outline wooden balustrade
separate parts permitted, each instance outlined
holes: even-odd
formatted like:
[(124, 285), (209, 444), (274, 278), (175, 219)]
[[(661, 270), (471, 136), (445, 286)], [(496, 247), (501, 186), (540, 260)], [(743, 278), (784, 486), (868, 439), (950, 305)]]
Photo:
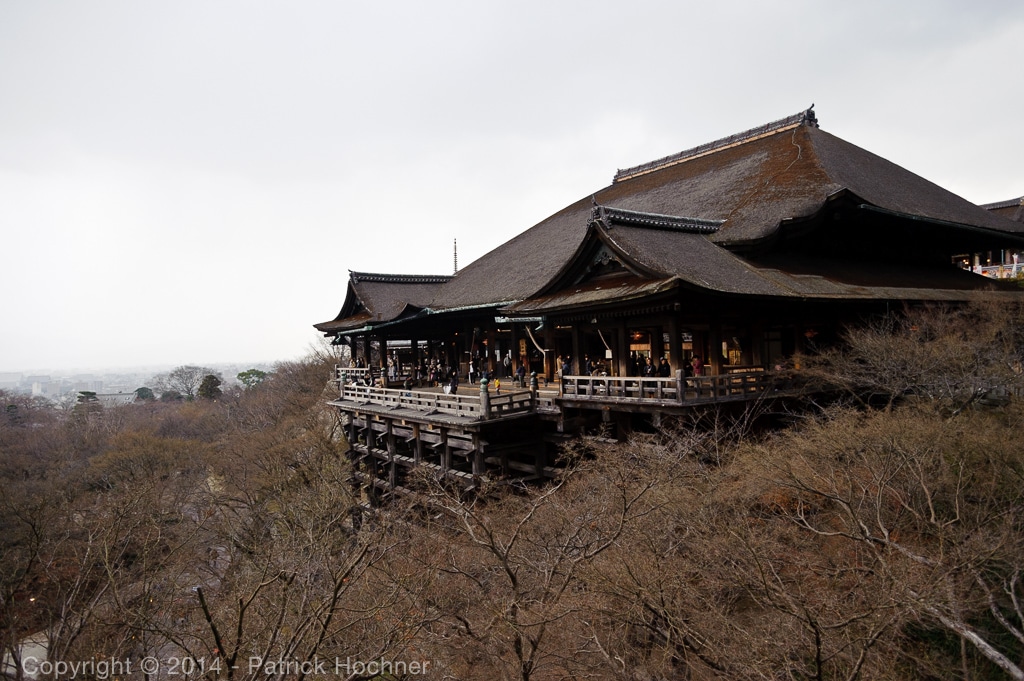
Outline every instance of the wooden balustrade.
[(763, 392), (775, 386), (778, 379), (776, 375), (759, 370), (708, 376), (684, 377), (680, 371), (673, 377), (620, 377), (598, 376), (562, 376), (561, 397), (582, 401), (600, 401), (669, 402), (679, 403), (708, 402), (729, 399), (740, 399)]
[(707, 376), (685, 376), (679, 371), (672, 377), (562, 376), (558, 398), (551, 394), (535, 395), (525, 390), (487, 391), (486, 397), (472, 385), (463, 386), (460, 393), (448, 394), (435, 390), (400, 389), (377, 387), (367, 380), (372, 376), (372, 369), (335, 368), (342, 400), (370, 404), (390, 409), (409, 409), (426, 413), (436, 413), (475, 419), (488, 419), (538, 410), (555, 409), (559, 399), (599, 403), (635, 403), (668, 406), (748, 399), (766, 391), (781, 389), (783, 376), (758, 369)]
[(409, 390), (350, 384), (342, 384), (341, 389), (341, 398), (346, 401), (361, 402), (393, 409), (410, 409), (422, 412), (430, 412), (477, 419), (484, 419), (532, 411), (533, 403), (531, 393), (527, 391), (514, 391), (499, 393), (488, 393), (489, 410), (484, 414), (481, 397), (479, 391), (465, 386), (462, 393), (448, 394), (437, 391)]

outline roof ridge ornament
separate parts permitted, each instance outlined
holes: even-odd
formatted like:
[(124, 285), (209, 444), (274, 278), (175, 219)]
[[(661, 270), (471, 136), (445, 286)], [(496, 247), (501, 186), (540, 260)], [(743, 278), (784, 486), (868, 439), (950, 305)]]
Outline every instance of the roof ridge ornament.
[(979, 207), (990, 210), (1013, 207), (1024, 205), (1024, 196), (1015, 198), (986, 204), (979, 204)]
[(610, 229), (616, 225), (701, 234), (710, 234), (716, 232), (725, 220), (712, 220), (637, 211), (615, 208), (599, 204), (594, 200), (591, 216), (588, 225), (597, 222), (601, 223), (605, 229)]
[(809, 108), (796, 114), (726, 137), (653, 161), (617, 171), (613, 179), (615, 183), (683, 162), (782, 131), (805, 125), (816, 128), (820, 127), (812, 103)]
[(365, 282), (411, 284), (438, 283), (445, 283), (451, 279), (453, 275), (431, 275), (397, 274), (356, 272), (350, 270), (350, 278), (353, 283)]

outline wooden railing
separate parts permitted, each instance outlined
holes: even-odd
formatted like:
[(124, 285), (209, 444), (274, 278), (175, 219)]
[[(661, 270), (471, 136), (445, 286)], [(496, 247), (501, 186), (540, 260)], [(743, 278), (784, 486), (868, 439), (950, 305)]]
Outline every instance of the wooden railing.
[(559, 400), (601, 403), (625, 403), (670, 406), (750, 399), (767, 391), (789, 390), (793, 379), (789, 374), (771, 373), (752, 367), (732, 367), (730, 373), (708, 376), (688, 377), (677, 371), (674, 377), (562, 376), (558, 395), (548, 392), (534, 394), (530, 390), (480, 391), (475, 385), (464, 385), (457, 394), (449, 394), (435, 390), (383, 388), (372, 384), (372, 369), (336, 368), (341, 401), (368, 404), (387, 409), (408, 409), (428, 414), (441, 414), (481, 420), (528, 412), (557, 410)]
[(353, 367), (344, 367), (336, 365), (334, 371), (334, 380), (344, 383), (350, 383), (371, 384), (374, 378), (378, 378), (380, 374), (380, 368), (363, 367), (359, 368)]
[(464, 387), (462, 392), (447, 394), (442, 392), (398, 389), (342, 383), (340, 392), (342, 401), (371, 404), (389, 409), (409, 409), (428, 414), (436, 413), (475, 419), (485, 419), (532, 411), (534, 401), (530, 391), (511, 391), (499, 393), (490, 392), (485, 394), (474, 388)]
[(673, 377), (645, 377), (563, 376), (561, 386), (561, 397), (576, 400), (603, 402), (649, 402), (670, 403), (709, 402), (723, 400), (748, 398), (779, 385), (779, 376), (762, 371), (746, 371), (710, 376), (684, 377), (680, 371)]

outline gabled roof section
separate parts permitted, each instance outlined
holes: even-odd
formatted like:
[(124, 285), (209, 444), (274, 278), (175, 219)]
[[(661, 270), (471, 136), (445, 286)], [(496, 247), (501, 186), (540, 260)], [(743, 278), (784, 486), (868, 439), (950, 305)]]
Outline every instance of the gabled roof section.
[(819, 126), (814, 112), (813, 104), (807, 110), (763, 125), (656, 160), (626, 169), (618, 169), (612, 181), (617, 182), (713, 153), (717, 151), (773, 134), (795, 128), (801, 125)]
[(591, 289), (604, 292), (598, 296), (626, 296), (625, 291), (636, 292), (663, 285), (655, 282), (670, 280), (687, 282), (697, 287), (738, 292), (754, 292), (769, 295), (777, 292), (770, 286), (765, 287), (744, 261), (708, 240), (707, 236), (717, 230), (720, 221), (623, 210), (594, 203), (586, 235), (579, 247), (560, 272), (529, 298), (550, 296), (570, 290), (582, 291)]
[(415, 314), (429, 305), (441, 288), (451, 279), (451, 275), (413, 275), (355, 272), (350, 270), (346, 298), (340, 312), (333, 320), (313, 325), (319, 330), (329, 335), (392, 321)]
[(595, 200), (590, 222), (600, 222), (607, 230), (616, 225), (702, 234), (710, 234), (716, 232), (725, 220), (704, 220), (696, 218), (672, 216), (660, 214), (626, 210), (599, 205)]
[(847, 189), (874, 206), (920, 219), (938, 220), (992, 232), (995, 236), (1024, 231), (1023, 229), (897, 165), (822, 130), (807, 111), (685, 152), (620, 173), (614, 183), (595, 194), (597, 202), (623, 209), (676, 215), (696, 215), (706, 219), (725, 221), (711, 239), (729, 248), (755, 248), (774, 238), (781, 222), (815, 215), (829, 196)]
[(991, 212), (1016, 222), (1020, 222), (1024, 223), (1024, 197), (1020, 197), (1012, 199), (981, 205), (981, 207)]
[(713, 242), (702, 229), (668, 229), (650, 224), (664, 218), (674, 226), (694, 219), (661, 215), (658, 220), (630, 219), (629, 224), (607, 219), (618, 213), (616, 208), (595, 205), (587, 234), (573, 258), (559, 274), (535, 294), (503, 309), (512, 316), (546, 314), (578, 308), (593, 308), (604, 305), (620, 305), (627, 301), (657, 296), (677, 288), (717, 295), (735, 295), (777, 299), (860, 300), (969, 300), (980, 295), (994, 294), (999, 288), (995, 283), (954, 267), (939, 268), (908, 263), (854, 263), (843, 258), (820, 262), (818, 258), (793, 257), (777, 259), (767, 266), (749, 261)]

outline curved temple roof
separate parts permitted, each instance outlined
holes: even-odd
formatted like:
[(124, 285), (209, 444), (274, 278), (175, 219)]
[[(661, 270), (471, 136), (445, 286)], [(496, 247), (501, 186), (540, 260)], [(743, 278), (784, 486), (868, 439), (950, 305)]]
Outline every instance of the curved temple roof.
[[(335, 320), (315, 325), (327, 334), (401, 318), (415, 311), (441, 312), (489, 306), (500, 307), (528, 299), (549, 286), (578, 254), (593, 221), (601, 221), (611, 238), (636, 251), (636, 257), (651, 260), (649, 267), (699, 286), (762, 295), (797, 294), (841, 297), (855, 293), (849, 287), (828, 285), (823, 280), (809, 289), (774, 270), (756, 269), (732, 253), (752, 253), (769, 245), (788, 224), (820, 215), (839, 194), (855, 197), (863, 208), (942, 227), (948, 241), (949, 233), (974, 238), (981, 234), (1018, 244), (1024, 243), (1024, 225), (973, 204), (903, 168), (820, 129), (812, 109), (793, 116), (647, 164), (620, 171), (612, 184), (550, 216), (452, 275), (386, 275), (351, 273), (345, 305)], [(881, 286), (878, 295), (906, 289)]]

